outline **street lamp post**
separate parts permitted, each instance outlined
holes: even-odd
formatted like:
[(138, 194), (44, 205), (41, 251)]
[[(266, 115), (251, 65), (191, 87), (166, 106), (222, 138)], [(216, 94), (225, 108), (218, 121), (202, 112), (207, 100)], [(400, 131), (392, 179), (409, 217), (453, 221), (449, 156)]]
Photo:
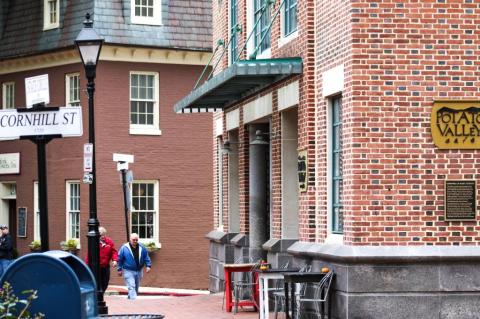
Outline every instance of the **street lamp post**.
[(90, 19), (90, 14), (87, 12), (84, 26), (75, 40), (75, 44), (80, 54), (85, 71), (86, 77), (88, 81), (87, 85), (88, 103), (89, 127), (89, 142), (92, 147), (92, 169), (90, 181), (89, 188), (89, 209), (88, 232), (87, 236), (88, 242), (88, 256), (89, 266), (93, 273), (97, 284), (98, 310), (100, 314), (104, 314), (109, 313), (103, 297), (104, 293), (101, 288), (100, 279), (99, 231), (98, 229), (99, 225), (97, 214), (96, 187), (95, 141), (94, 122), (94, 99), (96, 68), (100, 53), (101, 48), (104, 41), (93, 28), (93, 23)]

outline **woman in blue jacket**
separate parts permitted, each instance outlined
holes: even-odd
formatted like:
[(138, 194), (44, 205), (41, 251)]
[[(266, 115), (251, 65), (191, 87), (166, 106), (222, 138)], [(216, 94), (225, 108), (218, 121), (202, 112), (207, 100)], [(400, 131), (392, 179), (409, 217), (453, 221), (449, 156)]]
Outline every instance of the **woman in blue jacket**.
[(128, 290), (128, 299), (136, 299), (143, 274), (143, 267), (145, 267), (147, 273), (150, 272), (151, 266), (151, 261), (147, 250), (143, 245), (139, 243), (139, 235), (133, 232), (130, 236), (130, 241), (122, 246), (119, 251), (118, 256), (117, 270), (119, 276), (123, 275), (124, 280)]

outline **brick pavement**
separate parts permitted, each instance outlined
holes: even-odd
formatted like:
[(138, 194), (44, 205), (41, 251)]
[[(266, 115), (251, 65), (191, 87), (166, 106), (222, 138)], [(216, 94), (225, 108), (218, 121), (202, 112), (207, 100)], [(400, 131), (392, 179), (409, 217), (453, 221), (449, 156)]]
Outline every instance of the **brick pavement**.
[(258, 319), (258, 312), (252, 311), (252, 308), (246, 308), (237, 314), (229, 313), (222, 309), (222, 303), (223, 293), (209, 294), (183, 297), (161, 296), (156, 295), (141, 296), (135, 300), (128, 300), (125, 295), (106, 295), (105, 300), (109, 309), (109, 315), (120, 314), (161, 314), (165, 315), (165, 319)]

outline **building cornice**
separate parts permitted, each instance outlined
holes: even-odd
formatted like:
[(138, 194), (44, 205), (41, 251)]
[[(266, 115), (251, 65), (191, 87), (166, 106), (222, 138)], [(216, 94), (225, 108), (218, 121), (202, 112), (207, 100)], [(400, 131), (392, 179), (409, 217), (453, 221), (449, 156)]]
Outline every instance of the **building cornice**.
[[(143, 48), (108, 45), (104, 45), (101, 52), (100, 60), (105, 61), (144, 63), (174, 64), (189, 65), (207, 65), (212, 53), (208, 52), (169, 49)], [(0, 60), (0, 75), (46, 68), (82, 62), (76, 49), (72, 48), (67, 50), (51, 52), (29, 56)]]

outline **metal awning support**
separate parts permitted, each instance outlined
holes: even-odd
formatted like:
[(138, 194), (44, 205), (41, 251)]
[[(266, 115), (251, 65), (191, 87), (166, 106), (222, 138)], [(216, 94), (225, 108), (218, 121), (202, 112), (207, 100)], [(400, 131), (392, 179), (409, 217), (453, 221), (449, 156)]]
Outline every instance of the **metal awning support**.
[(222, 110), (244, 98), (253, 95), (266, 87), (276, 83), (292, 75), (297, 75), (302, 73), (302, 60), (299, 56), (292, 58), (269, 59), (259, 60), (247, 60), (239, 61), (204, 83), (174, 105), (174, 111), (178, 113), (186, 113), (213, 112)]

